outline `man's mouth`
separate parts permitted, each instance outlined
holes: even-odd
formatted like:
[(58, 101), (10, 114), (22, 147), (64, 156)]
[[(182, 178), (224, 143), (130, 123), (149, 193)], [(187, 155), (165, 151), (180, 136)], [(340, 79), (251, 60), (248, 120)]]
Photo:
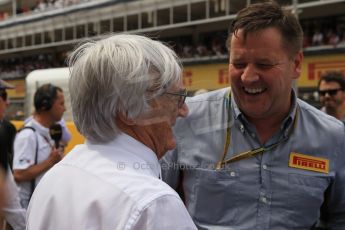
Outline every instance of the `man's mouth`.
[(256, 88), (247, 88), (243, 87), (243, 89), (247, 94), (254, 95), (260, 94), (266, 91), (266, 88), (258, 88), (260, 87)]
[(334, 101), (330, 100), (326, 101), (323, 103), (326, 105), (333, 105), (336, 103)]

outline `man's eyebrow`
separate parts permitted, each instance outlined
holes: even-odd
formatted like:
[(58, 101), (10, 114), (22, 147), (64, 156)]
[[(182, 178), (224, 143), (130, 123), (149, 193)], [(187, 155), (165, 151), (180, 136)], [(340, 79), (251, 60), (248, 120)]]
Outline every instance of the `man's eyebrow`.
[(281, 61), (280, 61), (276, 58), (272, 58), (266, 57), (264, 58), (259, 58), (254, 61), (257, 62), (262, 62), (276, 64), (281, 63)]
[(241, 56), (237, 56), (233, 57), (230, 57), (230, 63), (234, 61), (238, 61), (236, 62), (241, 61), (245, 61), (245, 58)]

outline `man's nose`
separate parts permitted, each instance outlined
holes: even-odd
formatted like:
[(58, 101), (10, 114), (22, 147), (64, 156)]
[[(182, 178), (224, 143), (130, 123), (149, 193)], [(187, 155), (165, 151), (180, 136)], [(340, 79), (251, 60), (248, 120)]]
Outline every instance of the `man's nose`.
[(189, 111), (189, 109), (186, 103), (184, 103), (182, 107), (178, 109), (178, 116), (181, 117), (186, 117), (188, 115)]
[(241, 78), (242, 82), (246, 83), (250, 83), (255, 82), (259, 79), (259, 76), (253, 65), (249, 64), (244, 68), (242, 75), (241, 74)]
[(328, 97), (327, 98), (331, 97), (331, 94), (330, 93), (326, 91), (324, 97)]

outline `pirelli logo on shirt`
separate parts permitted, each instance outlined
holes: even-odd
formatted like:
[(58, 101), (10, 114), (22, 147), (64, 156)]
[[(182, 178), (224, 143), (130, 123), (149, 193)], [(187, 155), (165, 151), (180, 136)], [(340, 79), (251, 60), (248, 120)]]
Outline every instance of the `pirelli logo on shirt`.
[(293, 152), (291, 152), (290, 155), (289, 163), (289, 167), (296, 168), (324, 173), (328, 173), (329, 171), (329, 160), (324, 158), (320, 158), (306, 155)]

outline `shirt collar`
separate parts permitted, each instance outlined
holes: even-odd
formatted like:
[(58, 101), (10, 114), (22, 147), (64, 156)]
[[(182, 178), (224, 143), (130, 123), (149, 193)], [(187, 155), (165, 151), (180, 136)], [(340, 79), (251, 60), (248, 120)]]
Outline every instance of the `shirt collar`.
[(37, 121), (34, 119), (33, 119), (24, 126), (30, 126), (34, 128), (38, 133), (46, 138), (48, 138), (48, 140), (52, 140), (49, 132), (49, 128), (47, 128), (43, 126)]
[[(293, 122), (291, 122), (295, 119), (297, 108), (297, 98), (294, 89), (292, 89), (291, 98), (291, 105), (289, 113), (285, 119), (283, 121), (281, 127), (281, 131), (285, 132), (284, 133), (284, 136), (288, 135), (288, 130), (290, 130), (290, 128)], [(231, 97), (231, 109), (235, 119), (239, 119), (243, 121), (245, 121), (245, 123), (249, 124), (249, 123), (243, 114), (240, 110), (237, 104), (234, 99), (234, 97)]]
[[(131, 164), (130, 167), (145, 174), (149, 174), (155, 177), (160, 178), (161, 172), (161, 168), (156, 154), (152, 150), (142, 143), (130, 136), (126, 134), (122, 133), (117, 136), (111, 141), (107, 143), (101, 144), (94, 144), (87, 140), (86, 139), (85, 144), (90, 146), (92, 145), (96, 145), (112, 149), (112, 150), (103, 155), (109, 159), (114, 162), (118, 163), (119, 159), (123, 160), (127, 163)], [(121, 156), (116, 155), (116, 149), (121, 149)]]
[(284, 120), (282, 124), (281, 129), (284, 133), (284, 137), (287, 137), (290, 129), (292, 129), (295, 127), (290, 127), (297, 121), (293, 122), (295, 120), (293, 119), (298, 119), (297, 116), (297, 108), (298, 110), (297, 101), (297, 97), (295, 92), (292, 88), (291, 99), (291, 105), (290, 110), (288, 115)]

